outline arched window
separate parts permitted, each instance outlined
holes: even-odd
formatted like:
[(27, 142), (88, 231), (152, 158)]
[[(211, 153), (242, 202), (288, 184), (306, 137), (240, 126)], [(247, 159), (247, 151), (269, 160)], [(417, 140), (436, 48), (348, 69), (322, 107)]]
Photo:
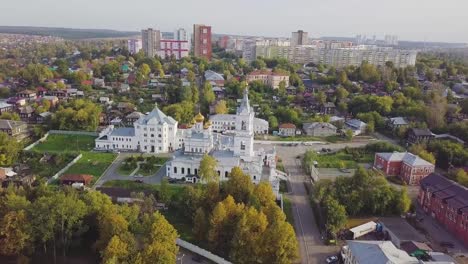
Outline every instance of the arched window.
[(219, 170), (217, 172), (219, 177), (221, 174)]
[(181, 173), (184, 174), (185, 172), (185, 168), (183, 166), (181, 169)]
[(225, 171), (225, 178), (228, 178), (229, 176), (229, 175), (228, 171)]

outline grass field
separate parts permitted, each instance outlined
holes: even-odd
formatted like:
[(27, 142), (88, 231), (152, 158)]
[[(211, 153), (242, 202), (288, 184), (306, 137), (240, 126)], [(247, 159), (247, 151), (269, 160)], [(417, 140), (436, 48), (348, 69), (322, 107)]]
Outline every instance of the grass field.
[(72, 152), (89, 151), (93, 149), (95, 144), (95, 138), (97, 138), (93, 136), (81, 135), (68, 135), (56, 134), (52, 134), (48, 136), (45, 142), (40, 143), (33, 148), (32, 151), (43, 152), (55, 152), (57, 153)]
[(366, 154), (359, 157), (355, 157), (351, 154), (348, 154), (343, 151), (338, 152), (329, 154), (314, 154), (313, 160), (317, 161), (318, 164), (317, 167), (322, 168), (340, 168), (343, 166), (346, 168), (357, 168), (358, 163), (367, 163), (372, 162), (374, 157), (373, 154)]
[(93, 179), (92, 184), (94, 184), (108, 167), (114, 160), (117, 156), (116, 154), (112, 153), (85, 152), (82, 152), (82, 158), (76, 163), (69, 168), (64, 174), (89, 174), (94, 176)]
[(117, 169), (118, 174), (120, 174), (122, 176), (128, 176), (137, 168), (136, 166), (128, 168), (128, 170), (122, 163)]

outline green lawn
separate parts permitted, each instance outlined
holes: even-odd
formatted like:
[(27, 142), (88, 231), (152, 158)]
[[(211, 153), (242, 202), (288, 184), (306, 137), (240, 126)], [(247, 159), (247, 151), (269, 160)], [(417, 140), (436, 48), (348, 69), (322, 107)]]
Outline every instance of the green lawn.
[(140, 174), (144, 176), (151, 176), (156, 174), (157, 172), (161, 167), (161, 165), (154, 165), (152, 169), (140, 168), (137, 172), (137, 174)]
[(69, 168), (64, 174), (89, 174), (94, 176), (92, 183), (93, 185), (108, 167), (115, 159), (117, 156), (117, 154), (111, 153), (87, 152), (82, 152), (82, 158), (76, 163)]
[(182, 239), (189, 242), (198, 244), (199, 242), (195, 240), (195, 239), (192, 228), (192, 224), (189, 218), (184, 217), (180, 215), (179, 214), (176, 210), (172, 210), (170, 209), (165, 211), (161, 211), (161, 212), (170, 224), (174, 226), (174, 227), (177, 231), (181, 239)]
[(344, 165), (345, 168), (357, 168), (358, 163), (368, 163), (373, 161), (374, 155), (370, 153), (362, 154), (364, 155), (355, 156), (345, 153), (345, 151), (339, 151), (339, 152), (327, 154), (321, 154), (313, 153), (313, 160), (317, 161), (317, 168), (340, 168)]
[(52, 134), (48, 136), (45, 142), (40, 143), (33, 148), (32, 151), (43, 152), (58, 152), (62, 153), (67, 152), (72, 152), (89, 151), (93, 149), (95, 145), (95, 136), (79, 135), (68, 135), (56, 134)]
[(128, 176), (138, 167), (134, 166), (136, 167), (125, 168), (125, 167), (122, 163), (118, 168), (117, 170), (118, 174), (122, 175), (123, 176)]

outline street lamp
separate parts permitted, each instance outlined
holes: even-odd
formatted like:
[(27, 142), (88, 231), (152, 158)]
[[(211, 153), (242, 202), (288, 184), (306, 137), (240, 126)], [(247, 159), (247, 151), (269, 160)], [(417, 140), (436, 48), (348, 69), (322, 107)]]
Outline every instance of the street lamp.
[(182, 254), (182, 256), (176, 260), (180, 260), (180, 264), (184, 263), (182, 262), (183, 260), (183, 256), (184, 258), (185, 254)]

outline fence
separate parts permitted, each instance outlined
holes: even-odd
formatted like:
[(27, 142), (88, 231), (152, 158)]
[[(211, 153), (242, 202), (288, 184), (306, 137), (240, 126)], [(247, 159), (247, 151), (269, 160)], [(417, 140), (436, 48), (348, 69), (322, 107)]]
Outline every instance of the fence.
[(210, 252), (190, 243), (186, 241), (182, 240), (178, 238), (176, 242), (177, 245), (201, 256), (216, 263), (221, 264), (231, 264), (231, 262), (227, 261), (224, 259)]
[(83, 154), (79, 154), (78, 156), (69, 163), (62, 169), (53, 176), (48, 180), (48, 183), (50, 183), (55, 180), (62, 174), (66, 171), (80, 159), (81, 159), (82, 155)]
[(24, 148), (24, 151), (29, 151), (33, 148), (38, 144), (45, 141), (49, 135), (49, 133), (46, 133), (44, 136), (35, 142)]

